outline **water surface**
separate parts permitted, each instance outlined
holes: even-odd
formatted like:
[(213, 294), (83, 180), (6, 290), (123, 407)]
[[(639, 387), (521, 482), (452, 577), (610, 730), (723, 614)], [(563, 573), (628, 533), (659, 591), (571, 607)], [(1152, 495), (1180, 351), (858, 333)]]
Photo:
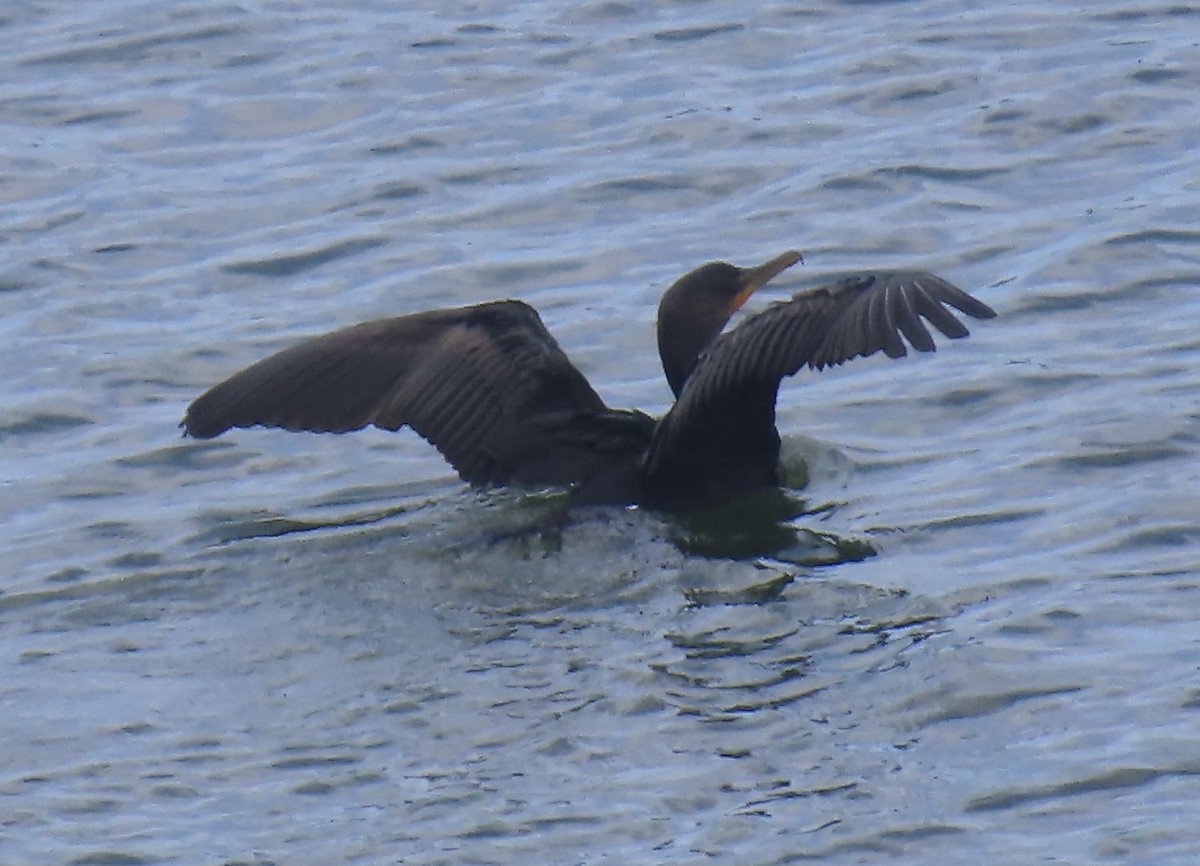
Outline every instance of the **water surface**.
[[(479, 3), (442, 13), (378, 4), (102, 2), (17, 4), (0, 18), (0, 365), (0, 671), (0, 860), (6, 863), (930, 863), (1194, 863), (1200, 852), (1197, 600), (1200, 215), (1195, 114), (1200, 17), (1184, 5), (913, 2), (778, 4)], [(703, 530), (639, 510), (586, 510), (555, 518), (553, 498), (472, 493), (417, 436), (373, 431), (338, 438), (243, 430), (208, 444), (179, 439), (176, 425), (190, 398), (236, 369), (303, 336), (377, 316), (516, 295), (536, 305), (560, 342), (611, 404), (663, 411), (670, 400), (651, 341), (656, 298), (682, 272), (715, 257), (748, 265), (795, 246), (807, 257), (774, 288), (781, 293), (875, 266), (931, 268), (985, 298), (1001, 315), (931, 357), (863, 361), (788, 384), (778, 412), (791, 463), (807, 469), (788, 546), (753, 542), (715, 557)]]

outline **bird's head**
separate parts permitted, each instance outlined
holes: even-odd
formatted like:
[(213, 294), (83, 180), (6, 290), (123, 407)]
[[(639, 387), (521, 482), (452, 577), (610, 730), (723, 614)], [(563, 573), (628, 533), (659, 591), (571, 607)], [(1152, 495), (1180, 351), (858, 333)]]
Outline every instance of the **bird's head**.
[(758, 266), (743, 268), (724, 262), (710, 262), (684, 275), (665, 292), (658, 308), (657, 333), (660, 356), (668, 382), (677, 398), (703, 350), (719, 335), (729, 319), (755, 291), (784, 270), (802, 260), (800, 252), (790, 250)]

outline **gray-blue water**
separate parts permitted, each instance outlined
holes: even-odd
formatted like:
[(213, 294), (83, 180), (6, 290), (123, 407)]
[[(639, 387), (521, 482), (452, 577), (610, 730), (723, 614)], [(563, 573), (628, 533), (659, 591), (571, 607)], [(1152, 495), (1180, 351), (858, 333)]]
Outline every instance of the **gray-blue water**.
[[(387, 3), (47, 1), (8, 4), (0, 14), (0, 856), (2, 864), (654, 863), (1194, 863), (1200, 860), (1200, 336), (1200, 12), (1187, 4), (906, 2), (476, 3), (439, 13)], [(213, 383), (292, 340), (367, 318), (515, 295), (529, 301), (610, 404), (662, 411), (670, 401), (652, 343), (656, 298), (677, 275), (710, 258), (751, 264), (794, 246), (807, 256), (775, 292), (871, 267), (931, 268), (987, 300), (1001, 315), (931, 356), (862, 361), (785, 386), (778, 412), (793, 464), (809, 465), (803, 513), (785, 526), (816, 552), (703, 557), (707, 532), (640, 511), (601, 509), (545, 522), (540, 498), (472, 493), (416, 435), (370, 431), (341, 438), (242, 430), (207, 444), (179, 438), (176, 425), (189, 400)]]

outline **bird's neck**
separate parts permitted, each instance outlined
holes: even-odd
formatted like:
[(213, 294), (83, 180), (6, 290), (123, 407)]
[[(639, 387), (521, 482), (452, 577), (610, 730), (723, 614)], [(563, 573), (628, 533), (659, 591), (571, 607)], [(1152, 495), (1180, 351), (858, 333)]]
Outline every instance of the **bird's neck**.
[(671, 314), (670, 306), (666, 302), (660, 307), (657, 325), (657, 338), (660, 358), (665, 376), (676, 398), (680, 395), (686, 382), (702, 354), (721, 332), (728, 318), (697, 320)]

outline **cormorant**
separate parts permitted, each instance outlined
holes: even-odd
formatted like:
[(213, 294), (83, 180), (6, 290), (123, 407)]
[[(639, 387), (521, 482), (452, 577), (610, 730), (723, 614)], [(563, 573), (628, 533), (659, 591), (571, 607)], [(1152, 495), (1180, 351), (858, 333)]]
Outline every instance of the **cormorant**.
[(592, 502), (681, 507), (780, 485), (780, 438), (775, 425), (775, 403), (780, 381), (806, 366), (818, 370), (881, 351), (893, 359), (906, 355), (906, 342), (923, 353), (936, 348), (922, 317), (948, 338), (963, 338), (969, 332), (947, 307), (981, 320), (995, 316), (992, 308), (932, 273), (911, 271), (869, 273), (796, 293), (722, 333), (729, 318), (756, 289), (803, 258), (790, 250), (757, 267), (742, 268), (723, 262), (709, 262), (679, 279), (664, 294), (657, 313), (659, 357), (676, 402), (660, 420), (636, 410), (609, 409), (557, 344), (532, 306), (514, 299), (370, 321), (312, 338), (258, 361), (192, 401), (180, 426), (193, 438), (212, 438), (234, 427), (262, 426), (318, 432), (347, 432), (371, 425), (393, 431), (408, 425), (437, 447), (465, 481), (473, 485), (571, 486), (577, 499)]

